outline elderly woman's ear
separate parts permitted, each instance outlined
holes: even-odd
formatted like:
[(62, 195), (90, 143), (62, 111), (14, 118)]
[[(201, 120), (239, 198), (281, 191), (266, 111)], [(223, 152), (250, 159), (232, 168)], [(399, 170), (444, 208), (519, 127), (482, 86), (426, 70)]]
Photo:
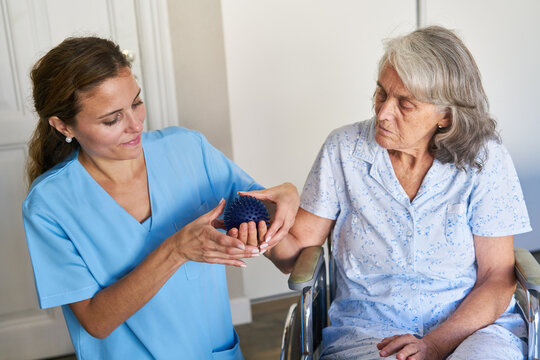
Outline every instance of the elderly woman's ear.
[(450, 108), (448, 107), (447, 107), (441, 111), (444, 113), (444, 118), (439, 121), (438, 126), (440, 128), (444, 128), (449, 127), (452, 123), (452, 112)]

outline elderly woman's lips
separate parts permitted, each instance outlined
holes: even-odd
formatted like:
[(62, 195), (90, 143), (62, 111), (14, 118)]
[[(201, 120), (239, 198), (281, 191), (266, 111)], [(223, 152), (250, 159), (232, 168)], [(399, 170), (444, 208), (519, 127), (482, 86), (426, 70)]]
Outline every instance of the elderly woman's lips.
[(389, 133), (390, 131), (383, 127), (379, 124), (377, 125), (379, 129), (380, 131), (381, 129), (381, 131)]

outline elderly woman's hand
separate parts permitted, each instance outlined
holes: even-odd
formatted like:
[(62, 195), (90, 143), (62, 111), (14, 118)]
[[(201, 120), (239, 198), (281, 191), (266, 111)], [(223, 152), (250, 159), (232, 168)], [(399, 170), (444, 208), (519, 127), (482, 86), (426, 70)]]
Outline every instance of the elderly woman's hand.
[(436, 360), (444, 358), (439, 353), (437, 346), (426, 338), (418, 338), (411, 334), (407, 334), (403, 335), (397, 335), (383, 339), (377, 346), (380, 351), (380, 356), (385, 357), (389, 356), (397, 352), (396, 359), (401, 360)]
[(264, 237), (266, 234), (268, 229), (265, 221), (261, 221), (257, 224), (253, 221), (248, 222), (240, 224), (239, 228), (233, 228), (229, 230), (227, 234), (232, 237), (239, 239), (244, 244), (253, 246), (258, 247), (261, 243), (260, 249), (261, 251), (265, 249), (268, 245), (268, 244), (264, 242)]
[(226, 202), (222, 199), (217, 207), (188, 224), (175, 234), (173, 235), (177, 252), (180, 256), (181, 260), (185, 262), (189, 260), (198, 262), (215, 263), (244, 267), (247, 265), (240, 259), (259, 255), (259, 250), (256, 246), (246, 245), (239, 239), (221, 233), (215, 228), (221, 228), (223, 222), (216, 218), (223, 212)]
[[(284, 184), (263, 190), (244, 192), (238, 192), (242, 196), (251, 196), (263, 201), (268, 208), (271, 216), (271, 225), (264, 236), (264, 243), (259, 242), (262, 251), (266, 248), (263, 244), (267, 244), (268, 249), (276, 245), (288, 234), (290, 228), (293, 226), (300, 202), (298, 192), (295, 186), (289, 182)], [(242, 230), (239, 235), (242, 236)]]

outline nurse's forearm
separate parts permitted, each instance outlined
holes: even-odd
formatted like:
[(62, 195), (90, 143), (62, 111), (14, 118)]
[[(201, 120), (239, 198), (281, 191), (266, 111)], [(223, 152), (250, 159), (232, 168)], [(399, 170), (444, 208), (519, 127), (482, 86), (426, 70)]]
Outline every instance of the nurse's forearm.
[(452, 351), (466, 338), (478, 330), (493, 323), (507, 308), (515, 288), (515, 283), (512, 278), (504, 277), (497, 279), (490, 279), (474, 287), (455, 312), (444, 322), (423, 338), (435, 345), (439, 352), (443, 357), (447, 355)]
[(97, 338), (105, 338), (120, 325), (141, 308), (155, 295), (181, 265), (186, 261), (179, 256), (174, 241), (170, 238), (165, 241), (132, 271), (113, 284), (97, 293), (93, 298), (70, 304), (72, 310), (81, 324), (89, 334)]

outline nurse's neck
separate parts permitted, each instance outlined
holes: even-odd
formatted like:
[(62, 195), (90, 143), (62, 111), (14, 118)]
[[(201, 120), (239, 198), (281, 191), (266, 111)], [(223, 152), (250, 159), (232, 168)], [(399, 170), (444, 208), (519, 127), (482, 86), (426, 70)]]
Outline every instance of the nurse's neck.
[(120, 160), (112, 159), (100, 157), (95, 155), (91, 155), (81, 149), (78, 156), (78, 159), (81, 164), (94, 179), (100, 183), (103, 181), (116, 184), (117, 185), (130, 183), (142, 175), (146, 177), (146, 166), (143, 151), (136, 159)]

